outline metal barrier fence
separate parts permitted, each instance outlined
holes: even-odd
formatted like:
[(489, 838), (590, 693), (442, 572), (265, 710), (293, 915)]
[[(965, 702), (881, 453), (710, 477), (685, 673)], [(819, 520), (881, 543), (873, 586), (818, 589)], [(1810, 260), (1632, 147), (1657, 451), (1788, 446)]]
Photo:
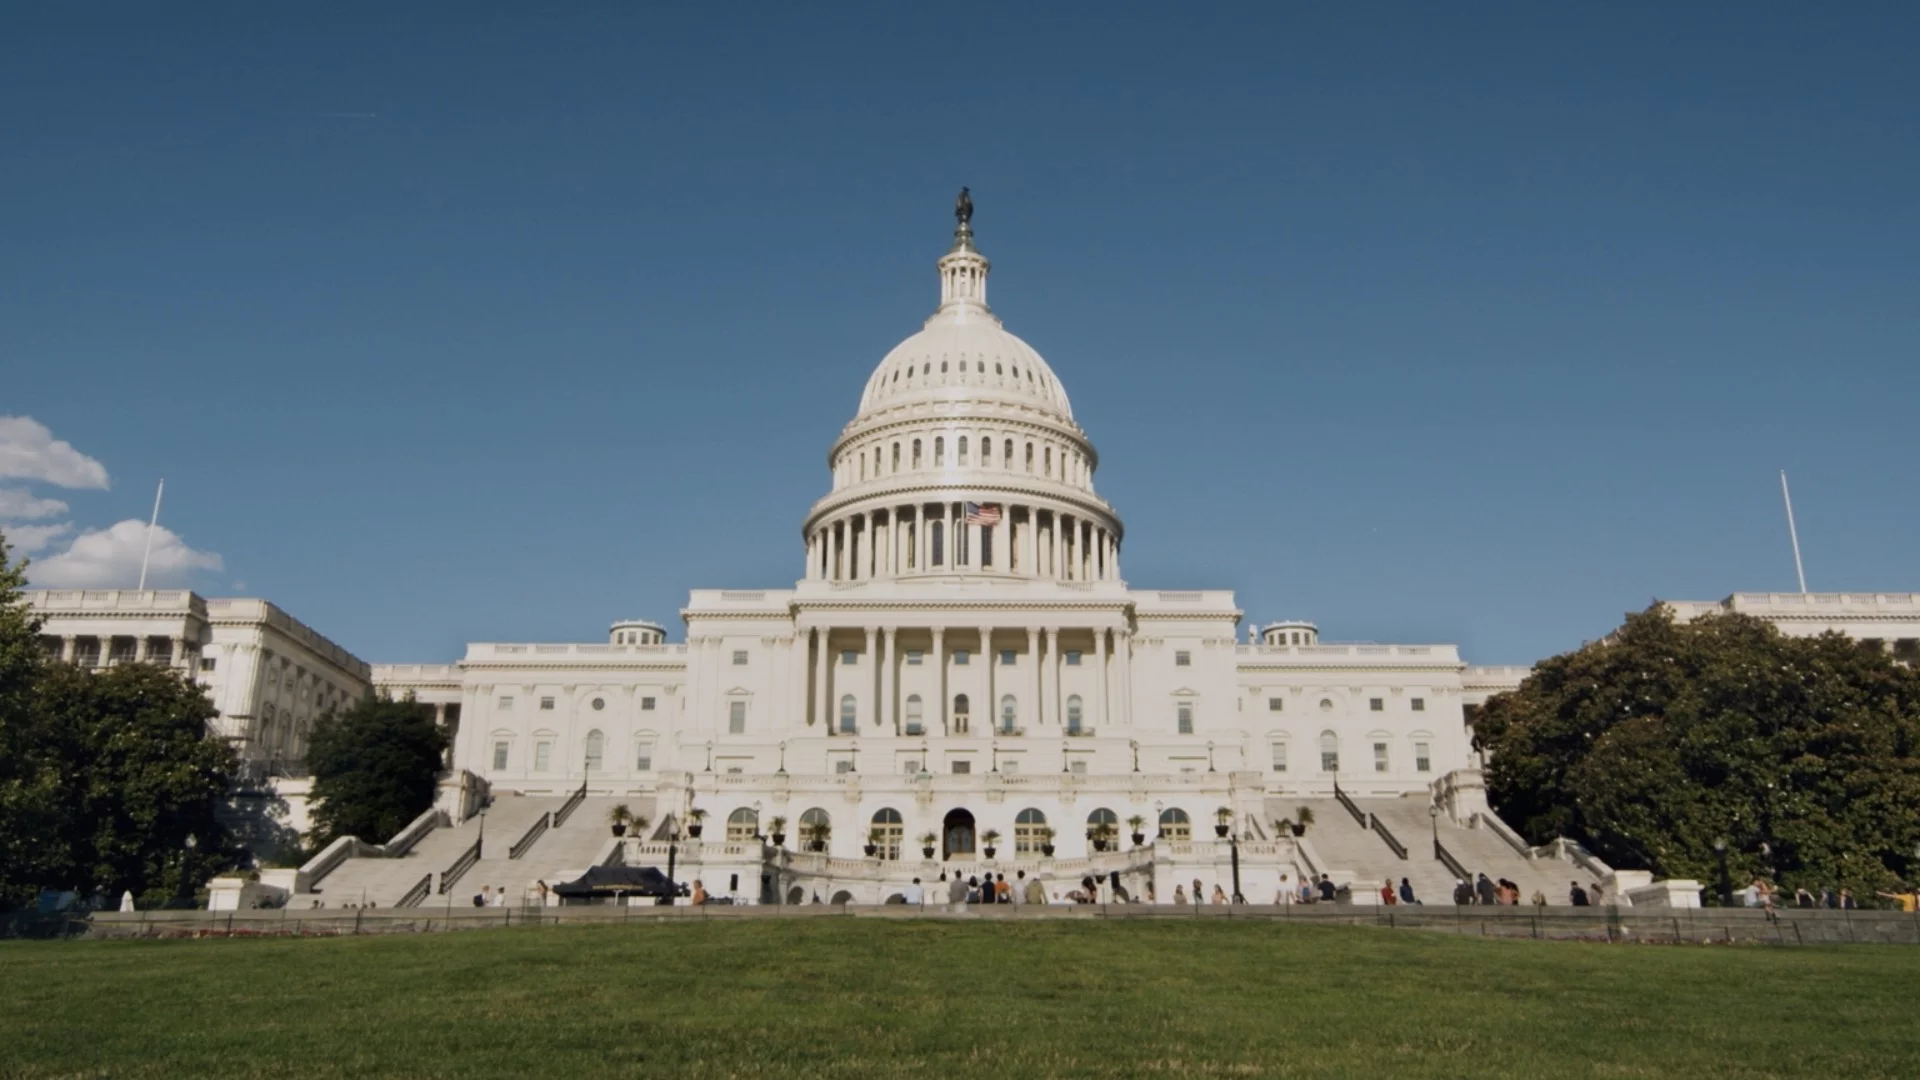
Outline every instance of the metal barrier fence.
[(408, 909), (287, 909), (230, 912), (174, 911), (96, 913), (84, 925), (89, 937), (318, 936), (430, 932), (562, 925), (832, 917), (985, 920), (1230, 920), (1259, 922), (1275, 926), (1351, 926), (1414, 930), (1488, 938), (1515, 938), (1634, 943), (1761, 944), (1783, 946), (1826, 944), (1920, 944), (1920, 913), (1784, 909), (1772, 916), (1755, 909), (1678, 909), (1409, 906), (1382, 907), (1235, 905), (974, 905), (954, 909), (944, 904), (912, 908), (903, 905), (675, 906), (594, 904), (558, 907), (480, 908), (430, 905)]

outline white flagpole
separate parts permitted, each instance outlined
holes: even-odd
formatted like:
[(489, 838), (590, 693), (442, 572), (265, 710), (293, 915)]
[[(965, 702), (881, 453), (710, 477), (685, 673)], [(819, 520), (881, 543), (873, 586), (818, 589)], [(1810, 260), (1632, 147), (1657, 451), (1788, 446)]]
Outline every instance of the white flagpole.
[(1798, 541), (1786, 472), (1782, 469), (1780, 474), (1783, 496), (1789, 529), (1800, 593), (1804, 595), (1808, 592)]
[(154, 533), (157, 527), (157, 521), (164, 489), (164, 481), (162, 477), (158, 486), (152, 515), (146, 537), (137, 591), (144, 591), (145, 587)]

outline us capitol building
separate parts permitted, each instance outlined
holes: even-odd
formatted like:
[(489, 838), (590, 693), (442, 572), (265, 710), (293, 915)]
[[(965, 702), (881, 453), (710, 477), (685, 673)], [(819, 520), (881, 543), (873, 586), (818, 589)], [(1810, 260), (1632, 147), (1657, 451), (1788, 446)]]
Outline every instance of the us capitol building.
[[(1659, 903), (1660, 887), (1607, 869), (1570, 845), (1530, 849), (1487, 809), (1465, 708), (1518, 683), (1526, 668), (1467, 668), (1453, 644), (1323, 644), (1309, 621), (1248, 626), (1230, 590), (1133, 590), (1123, 577), (1124, 520), (1095, 487), (1099, 456), (1055, 371), (988, 306), (989, 261), (976, 245), (964, 192), (951, 247), (938, 261), (939, 303), (924, 325), (880, 360), (830, 453), (831, 482), (801, 523), (803, 575), (791, 588), (694, 590), (683, 612), (684, 645), (648, 620), (617, 621), (604, 643), (472, 643), (456, 665), (372, 665), (366, 685), (432, 706), (455, 735), (441, 805), (399, 837), (340, 842), (283, 884), (292, 892), (390, 905), (493, 885), (514, 897), (597, 864), (666, 866), (671, 845), (678, 877), (749, 903), (886, 902), (917, 877), (931, 889), (942, 872), (1027, 872), (1058, 893), (1087, 877), (1168, 903), (1177, 885), (1233, 886), (1259, 904), (1308, 875), (1328, 874), (1361, 897), (1405, 876), (1425, 898), (1443, 899), (1461, 873), (1506, 877), (1564, 904), (1568, 878), (1602, 878)], [(1880, 593), (1865, 616), (1890, 616), (1915, 635), (1920, 596)], [(646, 828), (615, 838), (606, 821), (615, 804), (646, 818)], [(229, 737), (300, 743), (255, 721), (227, 724)], [(331, 683), (356, 662), (327, 654)], [(35, 594), (44, 615), (60, 606)]]

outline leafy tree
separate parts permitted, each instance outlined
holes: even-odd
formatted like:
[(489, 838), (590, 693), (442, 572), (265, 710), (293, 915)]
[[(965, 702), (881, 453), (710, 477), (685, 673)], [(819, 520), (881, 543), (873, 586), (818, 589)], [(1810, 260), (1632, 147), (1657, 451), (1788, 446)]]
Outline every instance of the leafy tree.
[(315, 726), (306, 755), (313, 774), (313, 842), (317, 847), (347, 834), (372, 842), (383, 842), (432, 806), (448, 738), (429, 712), (411, 700), (369, 699), (342, 713), (324, 715)]
[(111, 896), (128, 889), (150, 904), (193, 893), (209, 875), (233, 864), (227, 832), (215, 815), (230, 791), (236, 762), (232, 748), (208, 727), (218, 713), (203, 691), (174, 670), (150, 664), (127, 664), (96, 673), (58, 662), (47, 666), (33, 695), (39, 724), (65, 769), (69, 814), (58, 831), (71, 860), (73, 886)]
[(1606, 639), (1542, 663), (1517, 691), (1489, 699), (1475, 721), (1476, 747), (1486, 752), (1489, 795), (1497, 810), (1536, 843), (1561, 834), (1579, 840), (1615, 866), (1716, 883), (1720, 872), (1714, 841), (1725, 839), (1733, 881), (1764, 875), (1789, 888), (1849, 887), (1862, 894), (1920, 874), (1920, 676), (1872, 646), (1837, 634), (1791, 638), (1762, 620), (1729, 613), (1680, 624), (1656, 604)]
[(31, 899), (43, 881), (64, 881), (71, 867), (67, 851), (42, 842), (67, 815), (59, 763), (38, 726), (32, 708), (33, 691), (46, 665), (37, 641), (39, 625), (20, 593), (25, 583), (26, 560), (11, 564), (4, 536), (0, 534), (0, 907)]

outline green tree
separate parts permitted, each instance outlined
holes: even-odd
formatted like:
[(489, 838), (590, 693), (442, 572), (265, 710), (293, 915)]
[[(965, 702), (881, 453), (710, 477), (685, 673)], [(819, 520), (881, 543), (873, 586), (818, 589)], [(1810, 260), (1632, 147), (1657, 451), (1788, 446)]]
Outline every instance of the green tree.
[(1490, 699), (1475, 718), (1475, 745), (1486, 753), (1489, 796), (1497, 810), (1536, 843), (1561, 835), (1577, 839), (1615, 866), (1716, 883), (1720, 872), (1715, 840), (1726, 841), (1730, 876), (1737, 882), (1763, 874), (1790, 888), (1850, 887), (1862, 894), (1920, 874), (1920, 676), (1870, 645), (1835, 634), (1795, 639), (1750, 616), (1720, 615), (1680, 625), (1657, 604), (1606, 639), (1542, 663), (1517, 691)]
[(46, 666), (37, 638), (39, 624), (20, 593), (25, 583), (26, 559), (12, 564), (4, 535), (0, 535), (0, 908), (30, 900), (43, 882), (66, 881), (72, 868), (71, 852), (47, 838), (58, 836), (71, 811), (65, 805), (61, 763), (33, 711), (33, 692)]
[(384, 842), (432, 806), (448, 740), (430, 713), (411, 700), (369, 699), (346, 711), (323, 716), (314, 727), (306, 757), (313, 774), (313, 844), (317, 847), (349, 834), (370, 842)]
[(68, 885), (113, 896), (129, 889), (149, 904), (191, 894), (213, 873), (233, 865), (227, 832), (216, 816), (231, 787), (236, 758), (231, 747), (208, 727), (218, 713), (203, 691), (174, 670), (150, 664), (126, 664), (95, 673), (55, 662), (43, 670), (33, 698), (37, 722), (65, 771), (67, 817), (46, 841), (66, 849), (72, 870)]

